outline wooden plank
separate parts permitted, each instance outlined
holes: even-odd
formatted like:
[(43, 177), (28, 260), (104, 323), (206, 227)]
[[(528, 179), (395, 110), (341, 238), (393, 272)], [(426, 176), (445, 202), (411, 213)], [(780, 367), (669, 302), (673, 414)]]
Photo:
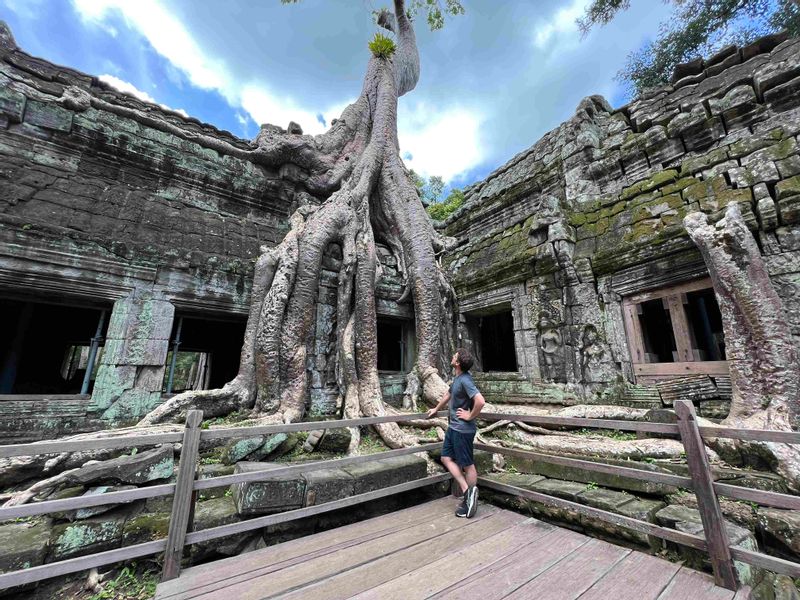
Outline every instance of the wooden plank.
[(182, 441), (182, 432), (129, 436), (109, 437), (75, 441), (60, 440), (56, 441), (36, 442), (24, 444), (0, 445), (0, 458), (5, 458), (17, 456), (31, 456), (47, 454), (59, 454), (67, 452), (73, 452), (98, 449), (110, 449), (149, 446), (165, 443), (174, 443)]
[(563, 457), (522, 450), (508, 448), (478, 443), (474, 443), (474, 448), (480, 450), (512, 456), (532, 459), (546, 463), (579, 468), (584, 470), (628, 477), (691, 489), (692, 482), (690, 478), (671, 474), (654, 472), (638, 469)]
[[(404, 422), (414, 420), (427, 419), (427, 413), (415, 413), (400, 415), (391, 415), (340, 420), (304, 422), (248, 427), (209, 429), (202, 431), (201, 440), (253, 437), (260, 435), (328, 429), (349, 428), (360, 426), (391, 422)], [(440, 411), (437, 416), (447, 416), (447, 411)]]
[[(302, 586), (373, 561), (377, 558), (393, 554), (397, 551), (433, 539), (442, 534), (466, 525), (467, 519), (460, 519), (449, 513), (438, 518), (391, 534), (386, 536), (347, 548), (286, 568), (253, 577), (234, 577), (230, 579), (224, 589), (225, 596), (239, 600), (259, 600), (267, 596), (273, 596), (292, 591)], [(191, 596), (199, 600), (216, 600), (219, 596), (219, 592), (210, 592)]]
[(701, 436), (706, 439), (718, 437), (722, 438), (746, 440), (781, 442), (791, 444), (800, 444), (800, 432), (753, 429), (743, 429), (726, 427), (710, 426), (703, 426), (699, 428)]
[(657, 599), (658, 600), (732, 600), (735, 592), (715, 586), (712, 576), (682, 567)]
[(93, 568), (142, 557), (157, 554), (166, 548), (166, 539), (162, 539), (127, 547), (42, 565), (8, 573), (0, 574), (0, 590), (31, 583), (54, 577), (83, 571)]
[(505, 597), (509, 600), (517, 599), (544, 598), (551, 600), (574, 600), (599, 580), (618, 563), (631, 553), (631, 550), (613, 545), (599, 540), (592, 539), (552, 567)]
[[(182, 431), (172, 433), (146, 434), (131, 436), (107, 437), (95, 439), (70, 441), (62, 440), (22, 444), (0, 445), (0, 458), (47, 454), (56, 454), (89, 450), (137, 447), (180, 442), (183, 436)], [(427, 418), (426, 413), (417, 413), (408, 415), (394, 415), (345, 420), (304, 422), (256, 427), (210, 429), (201, 431), (201, 440), (251, 437), (257, 435), (285, 432), (308, 431), (324, 428), (338, 428), (389, 422), (401, 422)], [(446, 416), (446, 411), (440, 411), (439, 416)]]
[(752, 590), (748, 585), (739, 589), (733, 599), (734, 600), (752, 600)]
[(609, 571), (606, 575), (580, 596), (581, 600), (607, 600), (612, 597), (616, 600), (656, 600), (682, 566), (680, 565), (639, 552), (632, 552)]
[[(430, 540), (412, 546), (317, 582), (281, 596), (282, 600), (300, 600), (304, 598), (312, 597), (316, 600), (332, 600), (350, 597), (422, 567), (431, 562), (432, 557), (440, 557), (448, 553), (456, 552), (473, 544), (478, 540), (498, 533), (518, 523), (523, 517), (516, 518), (510, 517), (508, 511), (498, 511), (485, 518), (483, 509), (476, 517), (467, 521), (462, 527), (450, 531)], [(542, 537), (555, 528), (541, 522), (539, 532)]]
[(681, 437), (686, 452), (688, 466), (702, 521), (710, 559), (717, 584), (731, 590), (738, 589), (738, 584), (730, 549), (730, 543), (718, 499), (714, 490), (712, 474), (705, 447), (697, 427), (695, 409), (691, 402), (684, 400), (677, 400), (675, 406)]
[(273, 469), (221, 476), (194, 481), (194, 490), (200, 490), (231, 485), (237, 483), (258, 481), (279, 476), (290, 476), (322, 469), (339, 468), (343, 466), (366, 463), (394, 457), (437, 450), (443, 446), (442, 441), (429, 444), (426, 444), (385, 451), (374, 454), (347, 457), (339, 459), (331, 459), (316, 461)]
[(164, 581), (176, 578), (180, 574), (183, 552), (190, 516), (193, 511), (194, 499), (192, 495), (192, 485), (196, 475), (196, 470), (202, 418), (202, 411), (196, 410), (189, 410), (186, 417), (185, 428), (175, 489), (173, 500), (161, 580)]
[(730, 550), (733, 557), (737, 560), (778, 573), (788, 575), (794, 578), (800, 578), (800, 564), (794, 562), (760, 553), (751, 551), (734, 545)]
[(249, 531), (260, 528), (351, 506), (398, 493), (431, 485), (451, 479), (451, 475), (447, 473), (428, 477), (330, 502), (267, 516), (258, 517), (244, 521), (202, 530), (190, 533), (186, 537), (186, 543), (191, 544)]
[(710, 278), (703, 278), (684, 283), (667, 286), (654, 290), (639, 293), (626, 297), (623, 301), (633, 304), (638, 304), (650, 300), (665, 297), (671, 295), (712, 288), (713, 286)]
[(694, 360), (691, 331), (683, 304), (680, 295), (671, 295), (666, 298), (667, 308), (670, 314), (676, 344), (677, 362), (693, 362)]
[(729, 375), (729, 369), (727, 361), (693, 361), (689, 362), (667, 362), (636, 364), (633, 365), (636, 376), (674, 376), (694, 374), (705, 374), (715, 376), (722, 376)]
[(323, 554), (380, 537), (424, 522), (428, 522), (452, 510), (453, 499), (444, 498), (320, 533), (293, 540), (243, 555), (216, 561), (210, 564), (189, 568), (182, 573), (180, 578), (159, 584), (157, 591), (157, 600), (173, 600), (178, 595), (203, 588), (207, 591), (224, 587), (226, 578), (231, 571), (238, 575), (243, 575), (260, 569), (275, 570), (312, 559)]
[(630, 351), (632, 364), (645, 363), (645, 354), (643, 341), (643, 337), (636, 307), (636, 305), (628, 303), (627, 300), (623, 304), (623, 309), (624, 325)]
[(353, 596), (361, 600), (406, 600), (410, 598), (426, 598), (486, 568), (493, 563), (516, 551), (529, 535), (536, 535), (538, 521), (529, 519), (501, 532), (478, 541), (466, 548), (434, 560), (423, 567)]
[(59, 500), (48, 501), (10, 507), (0, 509), (0, 521), (17, 518), (21, 518), (50, 513), (110, 504), (121, 504), (143, 499), (170, 495), (174, 493), (175, 484), (165, 484), (155, 486), (102, 494), (93, 496), (81, 496)]
[(483, 413), (479, 416), (483, 420), (492, 421), (507, 420), (542, 425), (554, 425), (578, 428), (587, 427), (618, 430), (668, 434), (678, 435), (678, 427), (673, 424), (653, 423), (619, 420), (574, 417), (538, 416), (532, 416), (509, 413)]
[(499, 600), (534, 578), (588, 542), (590, 538), (565, 529), (557, 529), (548, 533), (542, 538), (526, 543), (513, 553), (489, 565), (483, 570), (431, 596), (429, 600), (440, 599), (479, 598), (483, 600)]
[(753, 502), (768, 506), (793, 510), (800, 510), (800, 497), (791, 495), (774, 492), (770, 492), (756, 489), (714, 482), (714, 488), (717, 494), (732, 498)]
[(701, 537), (656, 525), (600, 509), (591, 507), (571, 501), (505, 484), (479, 476), (478, 483), (485, 487), (513, 495), (522, 497), (548, 505), (571, 510), (587, 516), (595, 518), (636, 531), (692, 547), (701, 550), (707, 550), (706, 541)]

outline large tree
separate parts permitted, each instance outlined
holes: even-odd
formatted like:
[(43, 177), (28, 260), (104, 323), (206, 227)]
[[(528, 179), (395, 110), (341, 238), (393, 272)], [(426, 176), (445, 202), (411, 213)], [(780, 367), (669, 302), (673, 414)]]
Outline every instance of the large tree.
[[(795, 36), (800, 35), (800, 2), (796, 0), (663, 0), (674, 5), (674, 13), (668, 21), (660, 24), (656, 39), (629, 55), (626, 66), (619, 72), (618, 79), (628, 84), (633, 92), (638, 93), (647, 88), (668, 83), (676, 65), (699, 56), (706, 56), (729, 43), (744, 44), (766, 34), (785, 30)], [(577, 20), (583, 34), (587, 34), (593, 27), (607, 24), (621, 12), (629, 8), (632, 0), (593, 0), (587, 7), (583, 16)]]
[[(190, 408), (201, 408), (208, 417), (236, 410), (251, 409), (265, 421), (295, 421), (303, 417), (308, 392), (307, 348), (314, 329), (316, 302), (324, 253), (333, 244), (340, 246), (343, 257), (339, 274), (336, 319), (336, 374), (346, 417), (385, 415), (378, 376), (375, 290), (379, 269), (375, 242), (385, 243), (396, 257), (405, 278), (406, 291), (402, 298), (413, 300), (418, 353), (410, 387), (432, 403), (438, 400), (447, 388), (439, 372), (452, 342), (454, 296), (436, 257), (449, 244), (433, 228), (411, 176), (400, 158), (397, 130), (397, 99), (415, 88), (419, 77), (419, 57), (412, 23), (403, 0), (394, 0), (394, 12), (384, 10), (377, 14), (376, 23), (393, 34), (394, 39), (378, 34), (370, 44), (371, 52), (361, 93), (324, 135), (308, 136), (274, 127), (263, 127), (250, 158), (262, 165), (298, 164), (311, 174), (305, 185), (323, 203), (304, 201), (290, 218), (291, 229), (279, 245), (263, 249), (255, 267), (250, 309), (238, 375), (221, 389), (180, 393), (145, 417), (140, 426), (177, 420)], [(378, 425), (379, 434), (391, 448), (415, 442), (395, 424)], [(427, 8), (431, 27), (441, 26), (441, 10), (436, 2), (414, 2)], [(449, 0), (445, 10), (457, 14), (461, 4)]]

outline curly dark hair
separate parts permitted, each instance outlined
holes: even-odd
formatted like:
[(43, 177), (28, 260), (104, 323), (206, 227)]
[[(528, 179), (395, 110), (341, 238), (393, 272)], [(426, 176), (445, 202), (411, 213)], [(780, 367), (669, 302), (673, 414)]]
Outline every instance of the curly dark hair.
[(472, 353), (467, 349), (462, 347), (457, 349), (456, 352), (458, 356), (457, 362), (459, 363), (460, 368), (462, 372), (468, 372), (472, 367), (474, 363), (474, 359)]

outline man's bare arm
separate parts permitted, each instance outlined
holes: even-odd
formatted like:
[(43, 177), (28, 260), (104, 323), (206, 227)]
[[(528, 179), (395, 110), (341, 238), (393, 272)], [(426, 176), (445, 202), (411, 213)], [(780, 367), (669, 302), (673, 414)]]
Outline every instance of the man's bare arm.
[(448, 390), (436, 406), (427, 412), (427, 418), (431, 418), (435, 416), (437, 412), (438, 412), (449, 402), (450, 396), (450, 391)]

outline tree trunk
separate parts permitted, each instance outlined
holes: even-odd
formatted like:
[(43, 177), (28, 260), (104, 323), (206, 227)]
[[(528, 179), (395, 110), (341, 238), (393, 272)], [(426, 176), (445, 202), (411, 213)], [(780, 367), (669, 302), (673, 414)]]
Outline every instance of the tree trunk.
[[(385, 415), (378, 377), (375, 287), (377, 276), (376, 239), (391, 247), (403, 271), (407, 292), (414, 301), (418, 354), (414, 372), (424, 400), (435, 404), (447, 389), (438, 371), (452, 343), (455, 299), (435, 256), (449, 244), (435, 232), (400, 156), (397, 132), (397, 98), (415, 88), (419, 75), (419, 60), (413, 28), (405, 13), (403, 0), (394, 0), (394, 14), (384, 13), (378, 23), (396, 33), (396, 50), (388, 57), (371, 56), (361, 94), (324, 135), (314, 137), (292, 134), (271, 126), (263, 127), (250, 158), (262, 164), (296, 163), (312, 173), (308, 186), (311, 192), (327, 198), (318, 207), (306, 201), (291, 218), (291, 230), (278, 246), (263, 250), (255, 269), (250, 313), (237, 377), (220, 390), (184, 392), (144, 417), (141, 426), (182, 419), (189, 408), (200, 408), (210, 417), (245, 408), (268, 420), (290, 422), (303, 418), (307, 393), (307, 346), (312, 335), (323, 255), (329, 244), (336, 243), (343, 249), (337, 304), (336, 373), (346, 417)], [(394, 423), (375, 427), (387, 444), (392, 448), (416, 443)], [(359, 438), (355, 434), (353, 451)]]
[[(725, 217), (714, 225), (709, 225), (703, 213), (692, 213), (685, 217), (684, 224), (690, 236), (702, 253), (710, 274), (722, 317), (726, 349), (732, 384), (732, 400), (729, 416), (722, 422), (725, 426), (760, 429), (791, 430), (800, 409), (800, 366), (783, 305), (771, 283), (767, 269), (755, 240), (746, 225), (736, 204), (730, 204)], [(800, 449), (792, 445), (767, 442), (749, 442), (717, 439), (710, 443), (727, 460), (740, 462), (754, 456), (764, 458), (775, 471), (784, 477), (793, 489), (800, 490)]]

